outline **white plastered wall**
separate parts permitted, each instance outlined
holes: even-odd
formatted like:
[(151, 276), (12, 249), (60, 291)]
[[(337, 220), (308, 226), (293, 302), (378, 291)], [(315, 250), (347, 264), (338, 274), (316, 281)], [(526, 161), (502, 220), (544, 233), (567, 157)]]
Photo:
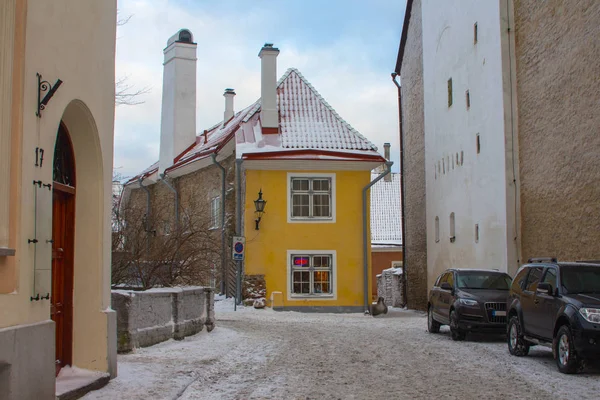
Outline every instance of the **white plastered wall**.
[[(422, 2), (423, 28), (424, 98), (425, 133), (428, 269), (428, 288), (432, 287), (435, 278), (448, 267), (497, 269), (507, 271), (508, 254), (507, 233), (507, 215), (504, 102), (501, 51), (500, 11), (498, 2), (473, 0), (432, 0)], [(450, 242), (450, 215), (455, 212), (455, 242)], [(452, 105), (448, 107), (448, 81), (452, 77)], [(435, 216), (439, 217), (440, 241), (435, 240)], [(481, 153), (476, 153), (476, 134), (480, 135)], [(479, 241), (475, 240), (475, 224), (479, 225)], [(467, 109), (466, 90), (470, 94), (470, 107)], [(474, 40), (474, 26), (477, 22), (477, 44)]]

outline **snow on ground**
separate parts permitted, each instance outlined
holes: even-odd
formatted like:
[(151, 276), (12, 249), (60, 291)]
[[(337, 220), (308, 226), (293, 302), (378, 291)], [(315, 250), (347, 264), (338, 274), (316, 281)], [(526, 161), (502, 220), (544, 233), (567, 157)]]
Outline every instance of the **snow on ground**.
[(469, 336), (466, 342), (453, 342), (447, 329), (436, 335), (427, 333), (425, 314), (391, 308), (387, 315), (375, 318), (358, 314), (308, 314), (292, 312), (275, 312), (269, 309), (257, 310), (250, 307), (238, 307), (236, 312), (230, 299), (215, 302), (217, 325), (213, 333), (203, 331), (182, 341), (170, 341), (148, 348), (138, 349), (133, 353), (119, 356), (119, 376), (102, 389), (88, 394), (84, 399), (365, 399), (412, 399), (417, 398), (484, 399), (597, 399), (600, 392), (600, 369), (590, 369), (580, 375), (564, 375), (558, 372), (550, 350), (533, 347), (529, 357), (520, 358), (509, 356), (504, 337)]
[(60, 371), (56, 379), (56, 396), (59, 396), (78, 388), (84, 387), (94, 382), (100, 378), (106, 377), (110, 374), (101, 372), (88, 370), (75, 367), (65, 366)]

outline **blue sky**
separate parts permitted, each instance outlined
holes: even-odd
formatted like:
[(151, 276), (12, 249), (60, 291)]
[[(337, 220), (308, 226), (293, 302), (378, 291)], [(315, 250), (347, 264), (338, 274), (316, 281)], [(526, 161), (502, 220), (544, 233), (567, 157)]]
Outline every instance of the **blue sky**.
[(143, 96), (144, 103), (136, 106), (118, 106), (116, 111), (114, 167), (124, 176), (134, 175), (158, 159), (161, 103), (163, 50), (169, 37), (183, 27), (190, 29), (198, 46), (197, 103), (197, 130), (200, 131), (222, 120), (224, 103), (223, 90), (229, 87), (236, 89), (235, 110), (240, 110), (260, 97), (260, 60), (257, 55), (264, 42), (274, 43), (281, 51), (278, 60), (278, 76), (291, 67), (297, 67), (303, 74), (344, 119), (383, 150), (383, 142), (391, 142), (395, 172), (399, 170), (397, 91), (390, 78), (396, 60), (406, 0), (278, 0), (227, 0), (215, 1), (191, 0), (118, 0), (120, 17), (132, 16), (129, 22), (118, 29), (116, 70), (117, 78), (127, 77), (127, 83), (137, 88), (149, 88), (149, 92)]

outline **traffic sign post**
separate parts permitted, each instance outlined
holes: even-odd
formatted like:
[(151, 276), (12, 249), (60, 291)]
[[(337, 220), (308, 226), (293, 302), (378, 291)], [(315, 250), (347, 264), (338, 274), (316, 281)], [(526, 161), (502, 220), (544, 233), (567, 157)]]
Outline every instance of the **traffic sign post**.
[(232, 259), (235, 261), (240, 261), (244, 260), (245, 250), (245, 237), (240, 237), (234, 236), (232, 242)]

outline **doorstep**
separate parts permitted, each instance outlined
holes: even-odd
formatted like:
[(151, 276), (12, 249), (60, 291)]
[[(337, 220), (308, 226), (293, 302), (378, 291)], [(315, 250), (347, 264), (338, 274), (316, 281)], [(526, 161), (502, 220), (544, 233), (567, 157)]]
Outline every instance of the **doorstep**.
[(75, 367), (68, 367), (62, 368), (56, 379), (56, 400), (74, 400), (82, 397), (89, 392), (103, 387), (110, 381), (110, 374), (103, 372), (86, 370)]

